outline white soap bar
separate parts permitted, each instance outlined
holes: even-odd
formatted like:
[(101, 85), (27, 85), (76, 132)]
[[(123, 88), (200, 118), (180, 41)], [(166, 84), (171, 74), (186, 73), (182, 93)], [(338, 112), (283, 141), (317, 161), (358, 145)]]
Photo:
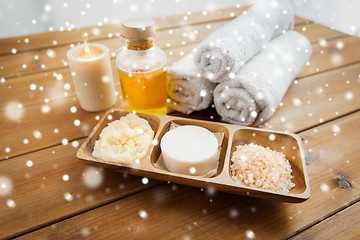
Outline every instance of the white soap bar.
[(187, 125), (178, 127), (168, 132), (162, 137), (160, 145), (162, 153), (164, 164), (167, 169), (172, 172), (177, 173), (191, 175), (204, 175), (217, 167), (219, 155), (218, 152), (218, 141), (212, 132), (202, 127)]

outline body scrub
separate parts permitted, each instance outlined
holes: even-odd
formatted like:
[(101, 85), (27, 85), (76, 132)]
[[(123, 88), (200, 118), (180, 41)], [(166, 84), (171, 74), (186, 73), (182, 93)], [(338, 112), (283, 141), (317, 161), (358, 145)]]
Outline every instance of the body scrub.
[(255, 144), (249, 143), (251, 144), (237, 146), (235, 151), (232, 156), (231, 161), (232, 162), (231, 169), (231, 174), (233, 179), (240, 182), (246, 186), (253, 187), (279, 192), (290, 192), (288, 191), (296, 185), (290, 180), (293, 178), (291, 174), (292, 170), (289, 161), (286, 159), (284, 154)]
[(130, 113), (125, 117), (121, 117), (120, 120), (116, 120), (108, 124), (108, 126), (103, 129), (99, 136), (99, 140), (95, 142), (94, 150), (92, 154), (93, 157), (99, 158), (104, 160), (121, 162), (126, 163), (134, 163), (141, 160), (146, 154), (152, 142), (154, 136), (154, 132), (148, 122), (134, 114)]
[(181, 126), (169, 131), (162, 137), (160, 145), (165, 167), (170, 171), (176, 173), (199, 176), (208, 174), (211, 171), (217, 168), (219, 156), (218, 145), (218, 141), (214, 134), (205, 128), (197, 126), (185, 125), (187, 126)]

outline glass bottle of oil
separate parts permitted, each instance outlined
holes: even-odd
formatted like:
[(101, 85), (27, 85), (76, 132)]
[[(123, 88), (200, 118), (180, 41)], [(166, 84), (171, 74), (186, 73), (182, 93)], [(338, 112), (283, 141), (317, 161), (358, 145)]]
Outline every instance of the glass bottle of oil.
[(118, 54), (116, 59), (116, 63), (122, 90), (123, 98), (125, 102), (125, 107), (127, 111), (132, 111), (159, 114), (166, 114), (167, 110), (166, 74), (166, 68), (167, 58), (165, 52), (153, 44), (153, 39), (155, 35), (155, 25), (153, 19), (143, 18), (129, 19), (122, 22), (121, 29), (121, 35), (126, 44)]

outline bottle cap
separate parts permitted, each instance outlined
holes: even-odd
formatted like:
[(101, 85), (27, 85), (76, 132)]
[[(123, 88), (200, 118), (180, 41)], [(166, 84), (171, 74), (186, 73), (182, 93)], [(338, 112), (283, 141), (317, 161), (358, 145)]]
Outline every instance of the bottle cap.
[(145, 41), (151, 38), (155, 35), (155, 23), (153, 19), (149, 18), (135, 18), (131, 19), (128, 19), (122, 22), (121, 27), (121, 36), (131, 41)]

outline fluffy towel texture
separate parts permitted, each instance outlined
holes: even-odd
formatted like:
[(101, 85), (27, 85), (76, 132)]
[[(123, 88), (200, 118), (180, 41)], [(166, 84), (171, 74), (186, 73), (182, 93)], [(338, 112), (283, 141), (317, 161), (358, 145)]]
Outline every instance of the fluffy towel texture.
[(269, 43), (266, 48), (257, 55), (246, 64), (236, 73), (234, 77), (227, 82), (221, 83), (214, 89), (214, 101), (217, 112), (227, 122), (244, 125), (258, 125), (271, 117), (281, 101), (291, 83), (295, 78), (311, 55), (312, 48), (308, 39), (299, 33), (291, 31), (276, 38)]
[(196, 71), (194, 63), (194, 59), (192, 52), (185, 57), (180, 60), (171, 66), (167, 68), (168, 75), (167, 88), (168, 94), (171, 100), (169, 104), (172, 108), (176, 110), (185, 114), (189, 114), (194, 111), (197, 111), (205, 109), (212, 103), (213, 99), (213, 91), (216, 84), (212, 83), (201, 77), (201, 75)]
[(195, 61), (198, 71), (209, 80), (215, 82), (219, 82), (227, 80), (228, 73), (235, 73), (249, 60), (262, 49), (264, 44), (268, 43), (272, 39), (285, 31), (292, 29), (294, 22), (294, 9), (290, 0), (264, 0), (251, 7), (248, 11), (214, 32), (202, 42), (198, 45), (197, 53), (195, 57)]

